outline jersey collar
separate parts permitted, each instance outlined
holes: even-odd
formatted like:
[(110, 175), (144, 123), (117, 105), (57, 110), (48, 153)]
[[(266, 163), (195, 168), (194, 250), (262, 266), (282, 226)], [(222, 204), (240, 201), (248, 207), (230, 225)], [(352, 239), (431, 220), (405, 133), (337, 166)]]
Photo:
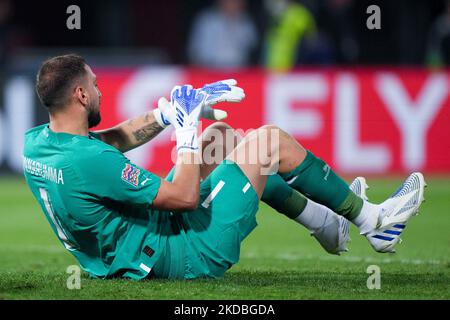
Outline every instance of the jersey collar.
[(74, 142), (80, 139), (89, 139), (89, 137), (87, 136), (76, 135), (62, 132), (56, 132), (52, 131), (49, 127), (48, 123), (44, 128), (42, 132), (42, 134), (47, 140), (60, 144), (71, 142)]

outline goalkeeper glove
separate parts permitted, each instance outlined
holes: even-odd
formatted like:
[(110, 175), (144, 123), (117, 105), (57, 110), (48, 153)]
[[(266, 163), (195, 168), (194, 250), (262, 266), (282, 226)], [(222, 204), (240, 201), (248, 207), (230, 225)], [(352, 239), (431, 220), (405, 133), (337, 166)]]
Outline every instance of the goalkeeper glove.
[[(207, 97), (205, 103), (200, 113), (200, 118), (204, 118), (219, 121), (227, 118), (227, 112), (223, 110), (213, 109), (210, 107), (220, 102), (240, 102), (245, 96), (244, 90), (236, 85), (237, 81), (233, 79), (227, 79), (204, 85), (200, 90), (206, 93)], [(158, 109), (154, 110), (155, 118), (159, 125), (164, 128), (171, 124), (162, 110), (161, 105), (168, 105), (169, 103), (165, 98), (161, 98), (158, 103)]]
[(207, 94), (198, 89), (194, 89), (189, 85), (185, 85), (183, 86), (177, 86), (172, 89), (171, 96), (171, 103), (168, 103), (165, 98), (160, 98), (158, 105), (161, 110), (161, 112), (174, 126), (176, 131), (177, 147), (177, 153), (188, 152), (198, 153), (198, 149), (197, 128), (199, 121), (201, 111), (207, 97)]

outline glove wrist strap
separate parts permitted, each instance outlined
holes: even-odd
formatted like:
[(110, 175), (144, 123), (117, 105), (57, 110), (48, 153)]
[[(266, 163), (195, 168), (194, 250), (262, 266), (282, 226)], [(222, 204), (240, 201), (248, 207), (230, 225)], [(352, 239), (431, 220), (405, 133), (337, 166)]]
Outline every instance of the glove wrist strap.
[(198, 154), (199, 148), (197, 134), (197, 127), (189, 127), (185, 128), (181, 128), (176, 130), (177, 148), (177, 153), (179, 154), (183, 152), (189, 152)]
[(158, 124), (163, 128), (165, 128), (171, 124), (163, 115), (159, 109), (157, 108), (158, 109), (154, 109), (153, 112), (154, 117)]

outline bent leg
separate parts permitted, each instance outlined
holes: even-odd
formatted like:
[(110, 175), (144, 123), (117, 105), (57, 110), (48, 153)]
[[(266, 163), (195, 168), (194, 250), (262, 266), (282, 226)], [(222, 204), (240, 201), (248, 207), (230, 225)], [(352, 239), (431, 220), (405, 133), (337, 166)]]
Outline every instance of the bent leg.
[[(230, 126), (226, 123), (222, 122), (215, 122), (203, 131), (199, 138), (199, 144), (201, 153), (200, 176), (203, 181), (225, 158), (237, 145), (243, 138)], [(170, 181), (173, 179), (174, 169), (173, 167), (165, 179)]]
[(262, 196), (266, 183), (267, 177), (275, 173), (280, 173), (290, 171), (301, 163), (306, 156), (306, 150), (301, 147), (295, 140), (288, 141), (287, 134), (275, 127), (269, 126), (263, 126), (247, 135), (226, 158), (236, 163), (243, 171), (247, 175), (259, 197)]
[(223, 122), (216, 122), (204, 130), (199, 139), (202, 158), (202, 162), (200, 166), (200, 174), (202, 179), (205, 179), (226, 157), (239, 143), (243, 138), (229, 125)]
[[(261, 196), (261, 200), (279, 212), (299, 222), (310, 230), (318, 225), (317, 221), (322, 221), (323, 212), (323, 208), (320, 208), (315, 204), (311, 202), (309, 208), (314, 208), (311, 210), (314, 219), (299, 218), (299, 216), (304, 210), (309, 200), (286, 183), (279, 174), (267, 175), (267, 182), (264, 187)], [(227, 156), (228, 156), (243, 139), (241, 135), (229, 125), (223, 122), (216, 122), (204, 130), (200, 138), (200, 142), (202, 153), (202, 163), (200, 167), (202, 179), (205, 179), (223, 160)], [(167, 179), (170, 180), (173, 172), (168, 175)], [(255, 135), (255, 133), (250, 133), (249, 136)], [(262, 128), (268, 128), (268, 126)]]
[[(246, 143), (240, 144), (243, 138), (230, 126), (223, 122), (216, 122), (204, 130), (200, 138), (202, 154), (202, 163), (200, 167), (202, 180), (206, 178), (227, 156), (241, 167), (245, 166), (244, 172), (249, 171), (249, 178), (259, 197), (273, 208), (291, 218), (295, 218), (303, 211), (307, 201), (300, 193), (292, 193), (293, 189), (277, 174), (270, 175), (260, 174), (262, 165), (267, 167), (279, 165), (279, 172), (290, 172), (299, 166), (309, 154), (299, 143), (279, 128), (272, 126), (265, 126), (248, 134), (245, 139)], [(313, 199), (322, 204), (324, 199)], [(260, 148), (264, 145), (268, 148)], [(236, 155), (230, 155), (232, 151)], [(271, 172), (275, 173), (275, 167)], [(324, 193), (320, 191), (319, 196)]]
[[(217, 122), (204, 130), (200, 138), (201, 143), (202, 157), (201, 172), (202, 180), (206, 178), (228, 154), (230, 154), (243, 138), (235, 129), (223, 122)], [(295, 191), (277, 174), (275, 174), (268, 177), (268, 178), (261, 200), (277, 211), (292, 219), (297, 218), (303, 211), (307, 203), (307, 199), (301, 194)], [(304, 226), (309, 227), (309, 223)]]
[(358, 215), (362, 207), (362, 200), (353, 193), (345, 182), (333, 172), (328, 165), (301, 146), (297, 141), (282, 130), (275, 126), (264, 126), (249, 134), (227, 157), (238, 164), (251, 182), (258, 195), (262, 195), (267, 179), (267, 173), (278, 172), (289, 185), (302, 193), (312, 200), (324, 205), (339, 214), (353, 218)]

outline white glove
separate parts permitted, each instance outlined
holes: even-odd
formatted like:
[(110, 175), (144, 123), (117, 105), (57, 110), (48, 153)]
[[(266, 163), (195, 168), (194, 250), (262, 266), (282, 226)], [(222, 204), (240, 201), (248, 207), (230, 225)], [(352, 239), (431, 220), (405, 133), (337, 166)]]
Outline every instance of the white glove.
[(172, 89), (171, 96), (171, 103), (168, 103), (165, 98), (159, 98), (158, 105), (162, 113), (174, 126), (176, 131), (177, 145), (177, 149), (178, 153), (183, 152), (192, 152), (197, 153), (198, 149), (197, 128), (199, 121), (201, 111), (207, 97), (207, 94), (198, 89), (194, 89), (189, 85), (185, 85), (183, 86), (177, 86)]
[[(200, 113), (200, 118), (202, 118), (219, 121), (227, 118), (227, 111), (216, 109), (212, 109), (211, 106), (219, 102), (240, 102), (245, 96), (244, 90), (241, 88), (236, 86), (237, 81), (233, 79), (227, 79), (204, 85), (200, 90), (204, 92), (208, 95)], [(171, 104), (165, 98), (161, 98), (158, 103), (159, 109), (155, 109), (154, 112), (155, 117), (160, 126), (164, 128), (170, 125), (170, 121), (161, 109), (160, 105), (167, 105)]]
[[(153, 112), (154, 117), (158, 124), (163, 128), (165, 128), (171, 124), (169, 120), (164, 116), (159, 107), (159, 101), (158, 104), (158, 108), (154, 109)], [(164, 99), (167, 104), (170, 104), (165, 98)]]
[(207, 106), (211, 106), (219, 102), (240, 102), (245, 96), (244, 90), (240, 87), (236, 86), (237, 82), (235, 79), (227, 79), (204, 85), (201, 89), (204, 92), (208, 94), (206, 101)]

